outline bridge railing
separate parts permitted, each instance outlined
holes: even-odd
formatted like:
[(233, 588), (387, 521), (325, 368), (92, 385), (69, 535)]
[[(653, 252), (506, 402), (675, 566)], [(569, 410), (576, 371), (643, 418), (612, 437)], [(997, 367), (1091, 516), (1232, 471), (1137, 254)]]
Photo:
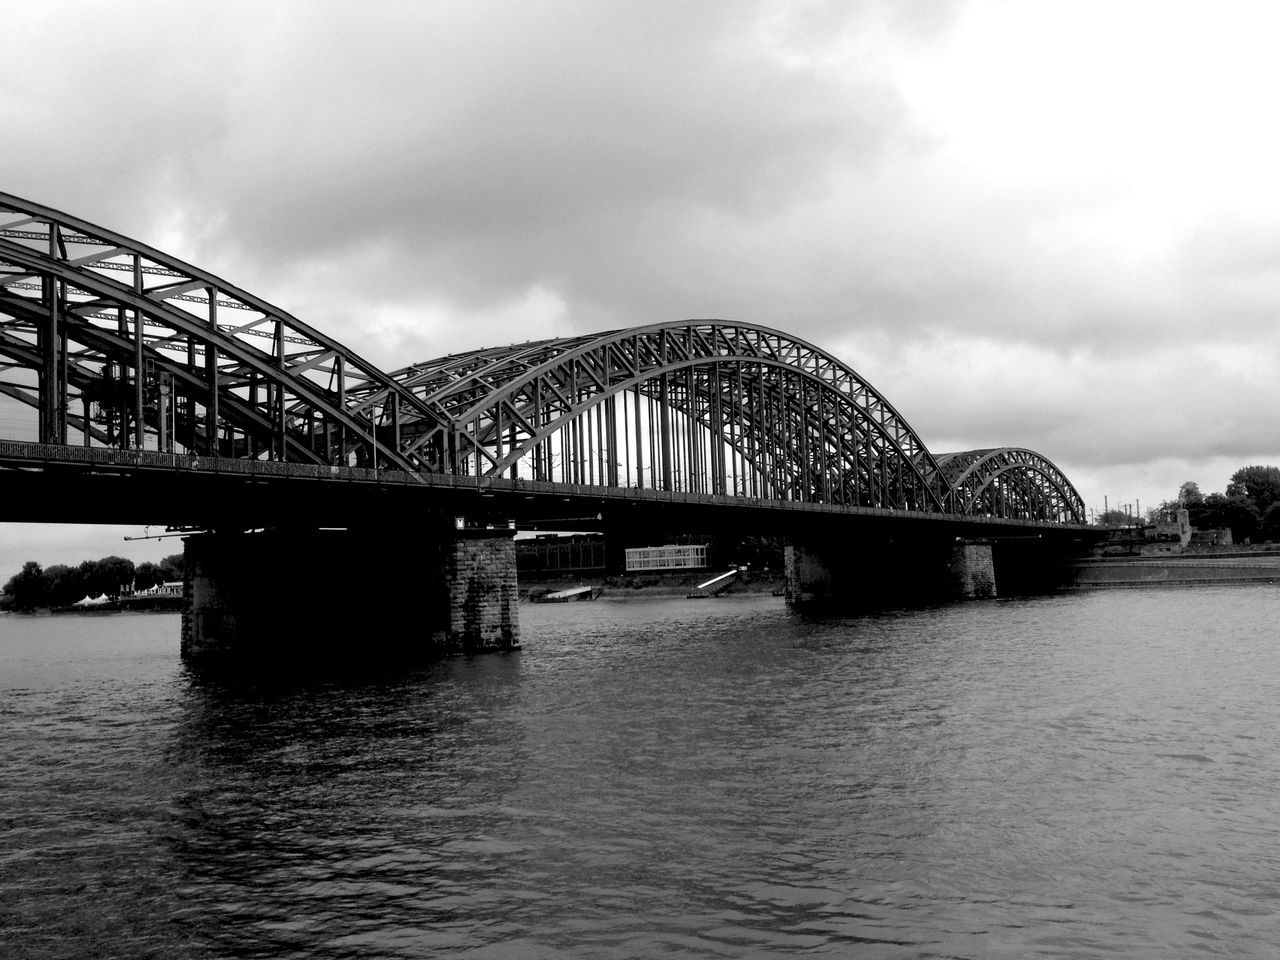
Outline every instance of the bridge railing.
[(415, 482), (417, 475), (408, 472), (261, 460), (224, 458), (154, 451), (48, 444), (0, 439), (0, 460), (16, 463), (81, 464), (112, 467), (158, 469), (177, 471), (254, 476), (323, 479), (339, 479), (391, 482)]

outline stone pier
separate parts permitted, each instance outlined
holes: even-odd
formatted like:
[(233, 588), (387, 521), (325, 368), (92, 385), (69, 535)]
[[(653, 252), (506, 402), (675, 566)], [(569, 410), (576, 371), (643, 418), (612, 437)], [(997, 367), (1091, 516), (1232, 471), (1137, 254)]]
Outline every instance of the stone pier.
[(997, 597), (996, 574), (992, 544), (988, 542), (957, 541), (953, 547), (949, 569), (953, 596), (968, 599), (983, 599)]
[[(838, 594), (836, 578), (821, 552), (805, 544), (788, 542), (784, 546), (785, 601), (792, 605), (832, 599)], [(845, 584), (845, 592), (852, 591), (854, 584)]]
[(991, 543), (958, 541), (953, 538), (935, 537), (903, 542), (887, 539), (852, 542), (789, 542), (784, 546), (785, 592), (788, 604), (823, 604), (872, 609), (996, 596), (996, 568)]
[(518, 649), (518, 593), (513, 530), (464, 528), (436, 524), (392, 531), (272, 529), (251, 533), (218, 532), (188, 536), (185, 547), (186, 575), (181, 645), (183, 658), (193, 664), (239, 663), (304, 668), (310, 665), (368, 666), (384, 660), (424, 660), (454, 654)]

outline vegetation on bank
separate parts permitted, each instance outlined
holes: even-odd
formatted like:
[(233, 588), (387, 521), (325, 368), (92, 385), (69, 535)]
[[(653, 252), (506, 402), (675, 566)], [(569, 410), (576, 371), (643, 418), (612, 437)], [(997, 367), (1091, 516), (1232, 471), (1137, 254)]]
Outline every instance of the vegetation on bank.
[[(1230, 529), (1235, 543), (1280, 542), (1280, 467), (1255, 465), (1240, 468), (1231, 477), (1224, 493), (1203, 494), (1196, 482), (1189, 481), (1182, 484), (1175, 500), (1164, 502), (1146, 512), (1146, 521), (1153, 524), (1171, 518), (1179, 508), (1186, 508), (1192, 528), (1201, 530)], [(1099, 517), (1100, 525), (1125, 525), (1134, 523), (1134, 517), (1121, 511), (1111, 510)]]
[(85, 597), (106, 596), (113, 600), (118, 599), (122, 589), (146, 590), (161, 583), (183, 580), (183, 558), (181, 554), (173, 554), (156, 563), (148, 561), (136, 565), (130, 560), (116, 556), (84, 561), (77, 566), (53, 565), (46, 569), (34, 561), (28, 561), (4, 586), (0, 594), (0, 609), (18, 611), (69, 607)]

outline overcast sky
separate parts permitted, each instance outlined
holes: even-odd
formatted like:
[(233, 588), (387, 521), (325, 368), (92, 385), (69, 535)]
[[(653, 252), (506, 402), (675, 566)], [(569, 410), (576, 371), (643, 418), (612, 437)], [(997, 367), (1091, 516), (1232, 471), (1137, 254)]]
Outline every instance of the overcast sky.
[[(1280, 8), (1271, 3), (977, 2), (454, 2), (40, 2), (5, 9), (6, 56), (0, 60), (0, 188), (115, 229), (211, 271), (291, 312), (388, 368), (476, 346), (694, 317), (721, 317), (777, 326), (834, 352), (882, 391), (935, 452), (1003, 445), (1030, 446), (1063, 468), (1091, 507), (1170, 499), (1185, 479), (1221, 491), (1237, 466), (1279, 462), (1280, 136), (1274, 117)], [(120, 551), (137, 559), (174, 551), (177, 541), (128, 546), (120, 532), (5, 527), (0, 578), (28, 556), (49, 564)]]

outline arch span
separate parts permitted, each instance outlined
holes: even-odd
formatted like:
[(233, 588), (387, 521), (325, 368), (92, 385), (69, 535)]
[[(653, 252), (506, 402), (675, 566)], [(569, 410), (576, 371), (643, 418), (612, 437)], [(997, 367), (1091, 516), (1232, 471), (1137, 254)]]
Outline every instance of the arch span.
[(931, 511), (946, 510), (947, 492), (937, 485), (938, 469), (921, 440), (887, 400), (852, 369), (811, 344), (767, 327), (717, 320), (662, 324), (467, 353), (405, 368), (394, 375), (436, 413), (441, 424), (405, 424), (418, 446), (432, 450), (432, 458), (457, 472), (791, 500), (808, 500)]
[(937, 458), (946, 483), (954, 493), (956, 504), (962, 514), (1084, 524), (1086, 513), (1082, 499), (1066, 476), (1049, 460), (1036, 452), (1022, 448), (1004, 447), (941, 455)]

